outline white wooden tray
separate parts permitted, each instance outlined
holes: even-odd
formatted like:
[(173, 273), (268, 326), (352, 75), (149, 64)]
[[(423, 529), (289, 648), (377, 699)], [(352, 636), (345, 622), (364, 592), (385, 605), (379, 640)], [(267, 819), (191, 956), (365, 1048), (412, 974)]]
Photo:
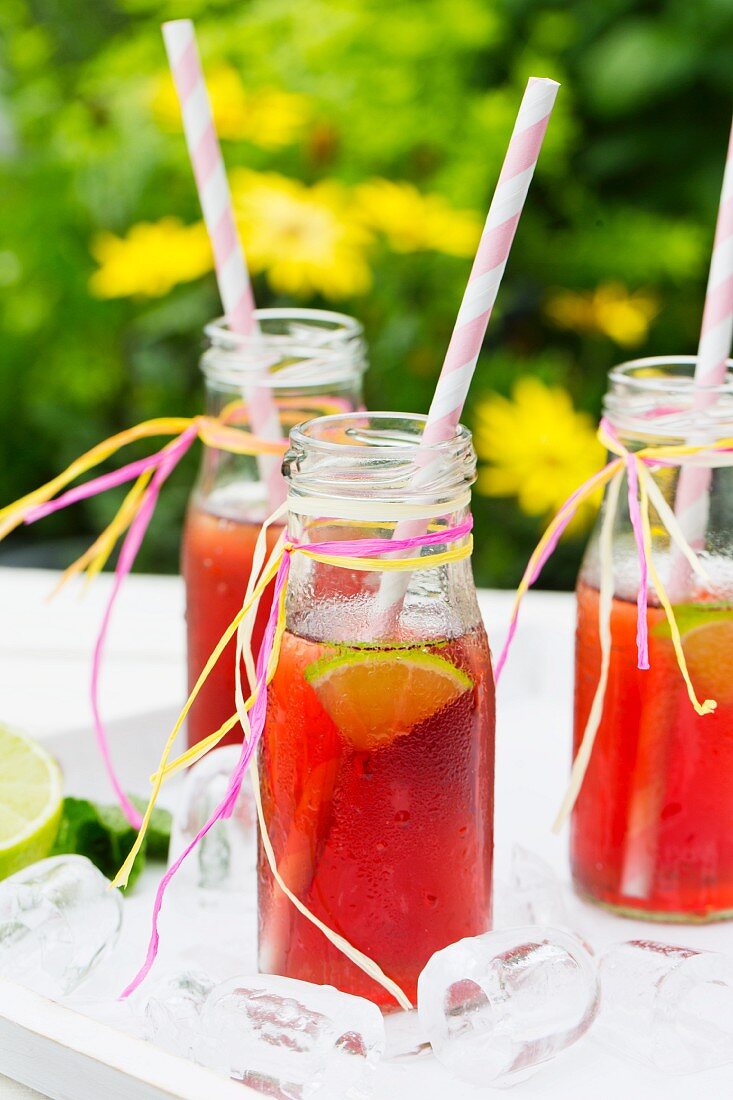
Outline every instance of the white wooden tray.
[[(260, 1095), (240, 1084), (224, 1079), (206, 1069), (157, 1049), (143, 1040), (134, 1038), (40, 996), (13, 983), (0, 979), (0, 1068), (7, 1076), (56, 1100), (201, 1100), (239, 1100)], [(0, 1096), (6, 1095), (0, 1080)]]
[[(553, 837), (549, 828), (567, 780), (571, 725), (573, 604), (570, 596), (539, 593), (529, 597), (498, 700), (496, 832), (499, 875), (514, 841), (540, 853), (567, 880), (566, 837)], [(215, 1100), (260, 1094), (4, 982), (0, 986), (0, 1075), (0, 1100), (24, 1096), (7, 1078), (23, 1082), (56, 1100)], [(64, 722), (80, 722), (85, 711), (89, 652), (110, 578), (101, 577), (87, 604), (66, 598), (49, 606), (42, 601), (56, 578), (49, 574), (0, 569), (0, 612), (8, 627), (0, 641), (0, 716), (34, 731), (61, 761), (68, 793), (111, 801), (88, 727), (53, 733)], [(126, 785), (142, 793), (174, 716), (172, 706), (183, 695), (182, 598), (178, 579), (132, 577), (126, 586), (115, 621), (105, 679), (105, 709), (120, 719), (109, 726), (113, 751)], [(510, 1093), (517, 1100), (686, 1100), (695, 1095), (733, 1097), (733, 1067), (689, 1077), (670, 1077), (612, 1056), (596, 1043), (592, 1034)], [(610, 942), (642, 936), (733, 953), (733, 924), (674, 927), (623, 921), (571, 899), (572, 922), (598, 950)], [(387, 1062), (378, 1069), (375, 1100), (461, 1100), (492, 1095), (451, 1078), (429, 1054), (415, 1059)], [(126, 904), (125, 931), (115, 956), (121, 979), (129, 977), (141, 960), (147, 938), (150, 907), (157, 876), (155, 871), (145, 874)], [(163, 908), (161, 967), (166, 965), (166, 952), (186, 951), (188, 965), (198, 961), (205, 969), (217, 963), (173, 903)], [(510, 593), (483, 592), (479, 598), (494, 646), (508, 620)], [(256, 923), (253, 896), (239, 920), (242, 955), (237, 967), (241, 974), (254, 969)], [(220, 915), (210, 910), (211, 929), (220, 929)]]

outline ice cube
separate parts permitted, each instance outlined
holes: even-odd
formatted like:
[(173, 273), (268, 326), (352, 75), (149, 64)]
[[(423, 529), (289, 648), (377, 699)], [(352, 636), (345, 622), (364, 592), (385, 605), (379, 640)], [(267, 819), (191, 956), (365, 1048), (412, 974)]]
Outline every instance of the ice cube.
[(0, 973), (54, 998), (63, 997), (78, 987), (116, 942), (122, 922), (122, 899), (119, 891), (110, 889), (110, 883), (86, 857), (65, 854), (41, 861), (24, 869), (0, 883)]
[(430, 1045), (421, 1028), (417, 1011), (400, 1011), (389, 1012), (384, 1019), (386, 1038), (385, 1057), (390, 1060), (403, 1059), (410, 1059), (416, 1055), (430, 1053)]
[(635, 940), (610, 946), (602, 955), (599, 968), (603, 992), (603, 1004), (594, 1033), (604, 1045), (623, 1055), (649, 1063), (664, 1071), (677, 1074), (689, 1073), (733, 1063), (733, 959), (717, 952), (703, 951), (649, 940)]
[(190, 970), (168, 976), (160, 981), (153, 987), (144, 1008), (144, 1037), (169, 1052), (192, 1059), (206, 1061), (205, 1052), (199, 1050), (201, 1026), (200, 1018), (203, 1005), (214, 986), (214, 981), (203, 972)]
[(493, 932), (458, 942), (434, 954), (418, 979), (418, 1009), (420, 1021), (440, 1062), (459, 1077), (478, 1085), (510, 1085), (531, 1075), (537, 1066), (576, 1042), (587, 1030), (598, 1011), (599, 987), (594, 961), (579, 939), (566, 931), (549, 927), (526, 927), (509, 931)]
[[(232, 817), (216, 823), (203, 838), (182, 865), (174, 881), (199, 888), (198, 899), (204, 903), (219, 904), (226, 893), (240, 894), (251, 892), (254, 901), (254, 871), (256, 860), (256, 811), (250, 780), (246, 777)], [(213, 750), (191, 769), (184, 784), (173, 822), (169, 861), (173, 862), (194, 838), (224, 797), (229, 779), (242, 751), (236, 745)]]
[(207, 999), (201, 1017), (202, 1038), (209, 1043), (209, 1066), (267, 1095), (293, 1100), (306, 1100), (316, 1096), (321, 1100), (355, 1100), (370, 1094), (375, 1066), (385, 1049), (385, 1033), (381, 1011), (370, 1002), (335, 989), (276, 976), (260, 975), (233, 979), (216, 986)]
[(558, 927), (567, 927), (568, 919), (564, 887), (548, 863), (539, 856), (519, 845), (513, 845), (509, 881), (495, 883), (493, 922), (495, 928), (508, 928), (535, 925)]

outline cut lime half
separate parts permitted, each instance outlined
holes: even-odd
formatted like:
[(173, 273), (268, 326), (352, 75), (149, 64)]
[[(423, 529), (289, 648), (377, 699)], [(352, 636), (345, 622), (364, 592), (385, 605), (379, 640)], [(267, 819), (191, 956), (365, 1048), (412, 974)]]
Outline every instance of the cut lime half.
[(388, 745), (397, 738), (409, 734), (412, 729), (472, 688), (473, 682), (464, 672), (442, 657), (418, 649), (380, 651), (348, 650), (335, 657), (321, 659), (306, 668), (305, 678), (315, 691), (321, 704), (345, 739), (357, 750), (369, 751)]
[(57, 833), (62, 806), (61, 775), (57, 764), (42, 747), (24, 735), (0, 726), (0, 880), (47, 856), (51, 850)]

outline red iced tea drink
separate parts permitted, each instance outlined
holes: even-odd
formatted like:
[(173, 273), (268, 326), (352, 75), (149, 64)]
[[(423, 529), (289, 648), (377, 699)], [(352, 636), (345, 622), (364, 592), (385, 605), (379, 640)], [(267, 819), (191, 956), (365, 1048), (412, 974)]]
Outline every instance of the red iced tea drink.
[[(188, 511), (182, 546), (182, 570), (186, 587), (189, 691), (193, 687), (212, 652), (242, 606), (251, 570), (253, 553), (261, 524), (215, 514), (200, 507), (194, 500)], [(235, 642), (233, 638), (212, 671), (188, 714), (187, 723), (189, 745), (194, 744), (216, 730), (235, 712)], [(270, 609), (271, 591), (267, 591), (260, 604), (253, 634), (253, 652), (257, 654)], [(268, 554), (282, 532), (282, 526), (272, 526), (267, 533)], [(221, 742), (225, 744), (241, 741), (241, 729), (237, 725)], [(243, 681), (246, 685), (246, 673), (243, 668)]]
[[(581, 893), (623, 912), (667, 919), (705, 920), (733, 915), (733, 830), (730, 823), (733, 804), (733, 605), (700, 602), (684, 604), (675, 609), (691, 678), (699, 698), (717, 699), (716, 713), (699, 717), (692, 708), (674, 655), (668, 623), (660, 607), (648, 608), (650, 670), (637, 670), (636, 603), (617, 598), (613, 601), (611, 662), (603, 712), (586, 776), (572, 817), (572, 860), (574, 880)], [(575, 750), (584, 729), (600, 673), (598, 590), (581, 581), (578, 590), (575, 708)]]
[[(280, 874), (288, 886), (322, 922), (376, 962), (415, 1002), (417, 977), (433, 952), (456, 940), (486, 931), (490, 921), (494, 736), (493, 684), (486, 634), (480, 626), (454, 639), (369, 647), (325, 644), (286, 631), (278, 667), (268, 693), (268, 717), (260, 755), (260, 778), (264, 811)], [(259, 863), (260, 969), (362, 994), (388, 1009), (395, 1000), (330, 943), (318, 929), (295, 909), (276, 885), (262, 850)]]

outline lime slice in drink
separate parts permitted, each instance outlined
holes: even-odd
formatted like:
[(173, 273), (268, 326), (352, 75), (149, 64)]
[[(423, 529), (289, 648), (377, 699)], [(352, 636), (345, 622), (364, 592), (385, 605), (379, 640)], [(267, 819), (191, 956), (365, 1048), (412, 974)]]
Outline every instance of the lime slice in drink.
[(682, 645), (691, 679), (699, 698), (711, 698), (716, 700), (720, 706), (733, 703), (733, 618), (718, 618), (693, 628), (682, 636)]
[(321, 704), (346, 740), (357, 750), (369, 751), (382, 747), (407, 733), (473, 687), (472, 680), (462, 671), (445, 659), (434, 654), (408, 649), (388, 651), (349, 650), (334, 658), (323, 658), (306, 668), (305, 677), (314, 689)]
[(46, 857), (52, 848), (57, 832), (62, 806), (61, 775), (56, 763), (43, 748), (25, 736), (0, 725), (0, 880), (30, 864)]

